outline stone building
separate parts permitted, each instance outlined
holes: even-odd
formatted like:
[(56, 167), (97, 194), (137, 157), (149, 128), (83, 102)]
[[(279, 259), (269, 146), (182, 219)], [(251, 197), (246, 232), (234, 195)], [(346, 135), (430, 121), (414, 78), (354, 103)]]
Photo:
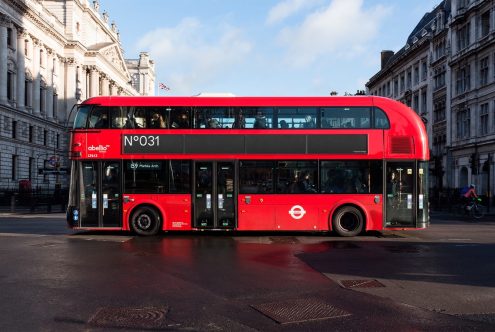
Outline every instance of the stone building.
[[(64, 174), (68, 167), (68, 135), (66, 127), (74, 105), (90, 97), (100, 95), (153, 95), (154, 64), (145, 53), (141, 54), (143, 61), (129, 68), (120, 44), (118, 28), (114, 22), (110, 23), (108, 13), (100, 12), (99, 1), (77, 0), (0, 0), (0, 191), (19, 189), (19, 181), (33, 188), (52, 189), (56, 186), (66, 188), (68, 177)], [(146, 89), (134, 84), (134, 72), (147, 74)]]
[(140, 59), (126, 59), (125, 62), (131, 76), (132, 80), (132, 86), (139, 94), (144, 95), (154, 95), (155, 81), (154, 62), (149, 58), (149, 54), (146, 52), (141, 52), (139, 58)]
[(443, 0), (431, 13), (426, 13), (408, 38), (404, 47), (396, 53), (389, 51), (382, 52), (382, 66), (380, 71), (372, 77), (366, 85), (369, 94), (385, 96), (400, 100), (413, 108), (425, 119), (430, 140), (431, 158), (431, 187), (440, 190), (458, 188), (474, 183), (479, 194), (491, 196), (495, 186), (493, 160), (495, 148), (495, 7), (492, 1), (472, 0)]

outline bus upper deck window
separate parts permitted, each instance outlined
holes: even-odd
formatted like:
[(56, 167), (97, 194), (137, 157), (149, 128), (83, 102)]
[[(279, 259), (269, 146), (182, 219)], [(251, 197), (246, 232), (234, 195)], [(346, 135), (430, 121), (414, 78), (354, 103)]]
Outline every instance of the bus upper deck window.
[(374, 128), (384, 129), (388, 129), (390, 128), (390, 124), (388, 119), (386, 115), (383, 110), (380, 109), (376, 107), (374, 109)]
[(86, 128), (89, 111), (91, 107), (92, 106), (85, 105), (80, 107), (79, 108), (76, 114), (73, 127), (75, 129), (81, 129)]

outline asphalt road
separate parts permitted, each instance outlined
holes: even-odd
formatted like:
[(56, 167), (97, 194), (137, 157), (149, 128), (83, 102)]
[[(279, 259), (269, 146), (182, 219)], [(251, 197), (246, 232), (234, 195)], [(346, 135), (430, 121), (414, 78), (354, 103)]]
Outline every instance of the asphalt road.
[(165, 234), (152, 238), (135, 237), (130, 234), (74, 232), (66, 228), (63, 215), (22, 215), (0, 214), (0, 331), (120, 330), (255, 331), (298, 331), (302, 330), (387, 331), (421, 330), (436, 331), (495, 331), (495, 221), (488, 218), (475, 224), (453, 219), (450, 215), (433, 214), (431, 228), (422, 231), (373, 233), (349, 239), (324, 234), (286, 233), (184, 233)]

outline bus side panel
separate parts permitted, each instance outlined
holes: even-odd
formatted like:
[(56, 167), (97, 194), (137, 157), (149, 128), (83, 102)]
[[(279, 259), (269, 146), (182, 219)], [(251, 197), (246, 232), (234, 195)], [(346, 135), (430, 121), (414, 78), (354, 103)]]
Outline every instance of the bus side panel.
[(170, 231), (173, 230), (191, 230), (191, 213), (192, 209), (191, 202), (191, 196), (188, 194), (156, 194), (152, 195), (146, 194), (124, 194), (123, 197), (133, 201), (128, 203), (124, 203), (123, 217), (124, 216), (123, 230), (129, 230), (129, 222), (136, 207), (143, 204), (149, 205), (153, 206), (159, 210), (162, 216), (162, 230)]
[(238, 217), (237, 230), (249, 231), (270, 230), (274, 230), (275, 220), (275, 212), (272, 206), (270, 206), (263, 204), (267, 195), (238, 195)]
[[(366, 227), (366, 231), (375, 230), (383, 230), (384, 228), (383, 218), (384, 214), (383, 195), (369, 195), (367, 200), (362, 201), (365, 206), (366, 210), (368, 213)], [(377, 196), (379, 200), (379, 203), (375, 203), (375, 199)]]
[(360, 195), (357, 201), (354, 195), (323, 195), (309, 194), (287, 195), (263, 195), (255, 194), (253, 195), (239, 195), (239, 215), (238, 230), (289, 230), (312, 231), (325, 231), (330, 229), (331, 220), (330, 219), (331, 213), (339, 206), (350, 203), (361, 207), (364, 211), (367, 222), (367, 229), (382, 229), (382, 210), (381, 198), (378, 204), (374, 202), (375, 195)]
[[(239, 195), (239, 217), (238, 230), (289, 230), (312, 231), (324, 231), (331, 230), (331, 216), (340, 206), (348, 204), (355, 205), (362, 209), (366, 220), (366, 230), (379, 230), (383, 229), (382, 196), (370, 194), (360, 195), (357, 199), (355, 195), (317, 195), (310, 194), (288, 195)], [(374, 203), (377, 196), (379, 198), (378, 203)]]

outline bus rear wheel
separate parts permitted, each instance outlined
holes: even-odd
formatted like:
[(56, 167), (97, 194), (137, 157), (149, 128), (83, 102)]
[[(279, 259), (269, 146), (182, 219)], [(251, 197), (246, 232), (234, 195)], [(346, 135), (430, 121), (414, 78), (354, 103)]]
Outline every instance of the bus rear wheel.
[(363, 215), (360, 210), (355, 207), (351, 206), (345, 206), (341, 208), (334, 214), (332, 223), (333, 229), (339, 236), (348, 237), (356, 236), (362, 232), (364, 225), (364, 219)]
[(156, 235), (160, 228), (160, 216), (156, 209), (148, 206), (142, 206), (137, 209), (132, 215), (130, 224), (132, 231), (139, 235), (144, 236), (149, 236)]

